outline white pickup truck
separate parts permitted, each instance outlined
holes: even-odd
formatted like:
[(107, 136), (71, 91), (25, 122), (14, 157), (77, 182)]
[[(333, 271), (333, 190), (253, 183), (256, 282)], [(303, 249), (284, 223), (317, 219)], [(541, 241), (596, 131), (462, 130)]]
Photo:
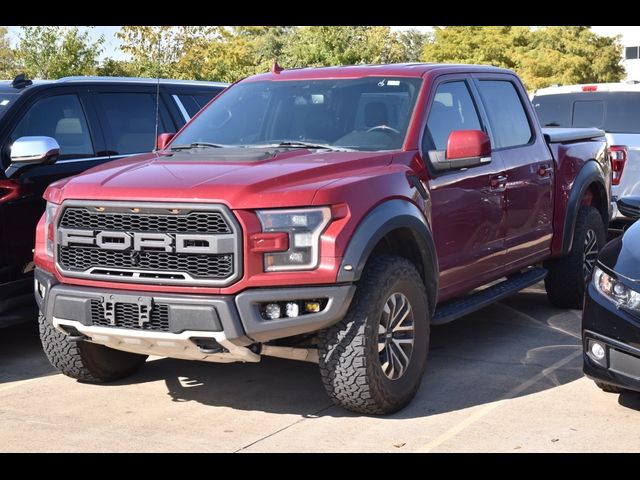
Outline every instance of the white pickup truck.
[(620, 221), (626, 218), (618, 211), (615, 201), (621, 197), (640, 193), (640, 81), (632, 81), (624, 83), (612, 83), (554, 86), (536, 90), (531, 98), (542, 127), (596, 127), (605, 131), (610, 153), (612, 168), (612, 202), (613, 206), (612, 221)]

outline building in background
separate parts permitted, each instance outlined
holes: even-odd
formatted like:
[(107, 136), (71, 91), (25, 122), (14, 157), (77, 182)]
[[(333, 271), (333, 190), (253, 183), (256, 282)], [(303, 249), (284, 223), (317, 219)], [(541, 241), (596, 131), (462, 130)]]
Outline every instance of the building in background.
[(627, 73), (626, 80), (635, 80), (640, 81), (640, 27), (635, 26), (591, 26), (592, 30), (597, 34), (610, 36), (621, 35), (621, 42), (623, 46), (623, 63)]

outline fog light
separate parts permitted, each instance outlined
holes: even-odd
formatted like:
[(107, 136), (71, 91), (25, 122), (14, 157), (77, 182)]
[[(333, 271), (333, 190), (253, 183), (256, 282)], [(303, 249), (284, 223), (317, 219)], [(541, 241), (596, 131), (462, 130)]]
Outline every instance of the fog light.
[(594, 357), (598, 360), (602, 360), (605, 356), (605, 350), (603, 346), (599, 343), (595, 342), (592, 342), (591, 347), (591, 352)]
[(299, 307), (297, 303), (289, 302), (286, 305), (286, 316), (289, 317), (297, 317), (299, 314)]
[(320, 303), (318, 302), (305, 302), (305, 311), (308, 313), (316, 313), (320, 311)]
[(265, 306), (265, 310), (264, 312), (267, 318), (273, 320), (277, 319), (281, 317), (281, 309), (279, 305), (274, 303), (270, 303)]

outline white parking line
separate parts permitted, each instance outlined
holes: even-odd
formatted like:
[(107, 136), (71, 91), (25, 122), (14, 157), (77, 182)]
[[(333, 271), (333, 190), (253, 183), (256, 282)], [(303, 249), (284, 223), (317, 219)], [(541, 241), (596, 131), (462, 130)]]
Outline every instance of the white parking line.
[(583, 354), (581, 350), (568, 355), (540, 372), (526, 381), (515, 387), (505, 394), (501, 400), (488, 404), (474, 412), (468, 417), (423, 446), (414, 451), (416, 452), (427, 453), (432, 451), (455, 436), (468, 427), (487, 415), (507, 401), (515, 397), (555, 371), (561, 368), (574, 359)]

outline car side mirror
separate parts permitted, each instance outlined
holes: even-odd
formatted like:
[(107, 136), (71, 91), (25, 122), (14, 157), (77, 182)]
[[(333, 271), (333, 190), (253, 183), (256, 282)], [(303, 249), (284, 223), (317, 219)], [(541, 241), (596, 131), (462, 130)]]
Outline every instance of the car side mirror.
[(429, 152), (431, 162), (435, 170), (442, 171), (471, 167), (491, 162), (491, 143), (489, 138), (483, 131), (477, 130), (458, 130), (451, 132), (448, 138), (447, 147), (444, 152), (438, 151)]
[(626, 196), (621, 198), (617, 200), (617, 206), (619, 211), (626, 217), (631, 218), (635, 220), (640, 218), (640, 196), (633, 195), (635, 196)]
[(5, 171), (7, 178), (12, 178), (27, 169), (34, 166), (44, 164), (52, 164), (58, 159), (60, 148), (59, 144), (54, 138), (45, 136), (27, 136), (18, 138), (11, 146), (10, 151), (11, 164)]
[(175, 135), (174, 133), (163, 133), (159, 135), (158, 134), (157, 143), (157, 150), (164, 150), (166, 147), (168, 145)]

